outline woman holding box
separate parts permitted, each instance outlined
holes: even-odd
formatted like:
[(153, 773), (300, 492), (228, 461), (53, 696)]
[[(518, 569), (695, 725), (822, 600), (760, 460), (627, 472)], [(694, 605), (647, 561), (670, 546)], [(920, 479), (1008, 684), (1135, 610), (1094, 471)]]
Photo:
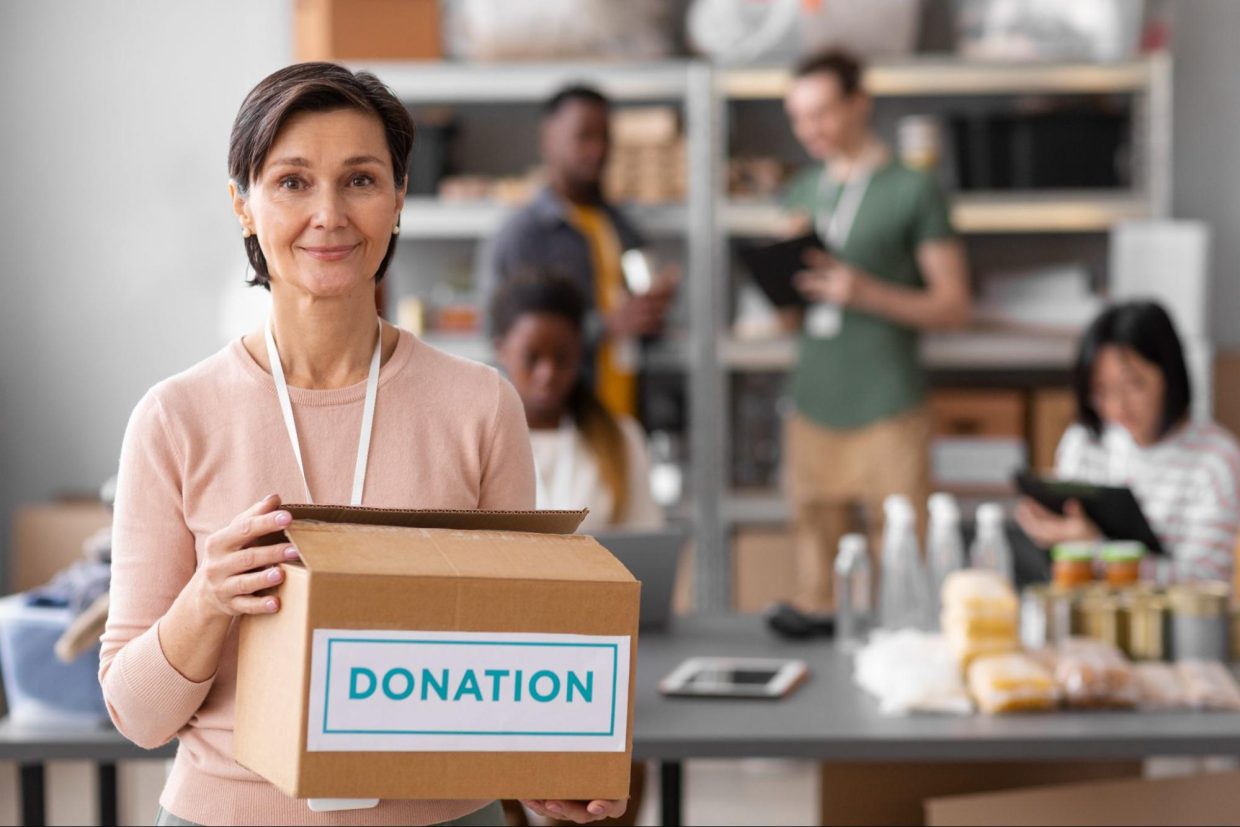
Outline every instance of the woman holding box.
[[(379, 320), (373, 294), (395, 251), (414, 127), (402, 104), (373, 76), (320, 62), (282, 68), (248, 94), (233, 126), (229, 155), (230, 191), (256, 284), (273, 293), (269, 324), (149, 391), (134, 411), (125, 435), (115, 512), (111, 614), (103, 640), (100, 677), (110, 712), (120, 732), (147, 748), (179, 738), (178, 754), (161, 799), (160, 824), (210, 823), (363, 824), (502, 824), (498, 804), (485, 801), (382, 801), (374, 809), (319, 814), (233, 762), (232, 746), (239, 615), (279, 612), (278, 599), (260, 593), (282, 581), (278, 563), (298, 557), (289, 543), (255, 547), (255, 541), (290, 524), (283, 501), (308, 501), (396, 508), (527, 510), (535, 505), (534, 469), (522, 405), (515, 391), (493, 369), (447, 356)], [(539, 802), (531, 807), (582, 823), (617, 814), (625, 802)]]

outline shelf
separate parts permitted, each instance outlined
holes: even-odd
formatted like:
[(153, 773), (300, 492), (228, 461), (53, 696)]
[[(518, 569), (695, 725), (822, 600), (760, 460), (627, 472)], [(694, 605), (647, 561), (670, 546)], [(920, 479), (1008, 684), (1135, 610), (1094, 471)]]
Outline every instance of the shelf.
[[(443, 200), (431, 197), (407, 197), (401, 217), (401, 238), (423, 240), (475, 240), (487, 237), (497, 231), (506, 217), (519, 206), (495, 202)], [(679, 204), (656, 205), (639, 204), (621, 205), (626, 216), (644, 233), (654, 238), (678, 237), (686, 233), (686, 208)]]
[(670, 61), (654, 63), (542, 62), (491, 63), (418, 62), (412, 61), (381, 62), (377, 61), (350, 66), (373, 71), (405, 104), (516, 103), (540, 103), (565, 86), (580, 83), (595, 86), (615, 101), (651, 101), (681, 99), (687, 93), (690, 61)]
[[(482, 333), (452, 333), (431, 331), (419, 337), (426, 343), (453, 355), (490, 364), (495, 362), (491, 344)], [(686, 368), (689, 360), (688, 345), (685, 336), (673, 334), (663, 340), (645, 348), (642, 353), (642, 368), (655, 370), (680, 370)]]
[[(1022, 233), (1072, 233), (1107, 232), (1118, 222), (1151, 217), (1153, 211), (1145, 197), (1127, 192), (1048, 192), (1041, 193), (993, 193), (959, 194), (952, 197), (952, 220), (957, 231), (966, 234)], [(728, 201), (724, 213), (725, 226), (731, 234), (742, 237), (766, 237), (782, 235), (787, 222), (787, 213), (773, 200)]]
[(791, 519), (790, 509), (784, 496), (779, 491), (735, 491), (724, 495), (720, 511), (723, 522), (727, 525), (785, 523)]
[(428, 332), (420, 337), (422, 341), (440, 350), (459, 357), (488, 364), (492, 363), (494, 354), (490, 342), (480, 333), (454, 333)]
[[(1155, 61), (1162, 58), (1103, 64), (1080, 64), (970, 61), (953, 58), (920, 58), (895, 62), (876, 62), (866, 69), (864, 85), (871, 95), (878, 97), (909, 97), (961, 95), (1130, 93), (1145, 90), (1152, 82)], [(740, 69), (724, 72), (720, 84), (723, 94), (728, 98), (740, 100), (780, 99), (784, 96), (791, 77), (788, 69)]]
[[(724, 495), (721, 505), (721, 518), (726, 525), (734, 527), (739, 525), (788, 524), (793, 517), (785, 496), (777, 490), (762, 490), (734, 491)], [(936, 492), (944, 492), (956, 497), (965, 512), (970, 514), (982, 502), (998, 502), (1008, 508), (1012, 508), (1019, 497), (1012, 486), (1003, 485), (981, 486), (950, 485), (936, 484), (931, 489)]]
[[(974, 329), (962, 331), (923, 334), (921, 341), (921, 363), (929, 370), (1065, 370), (1073, 364), (1076, 351), (1076, 336), (1035, 334), (1016, 331)], [(790, 338), (745, 341), (728, 338), (719, 342), (718, 350), (720, 363), (726, 368), (736, 371), (781, 371), (791, 369), (795, 362), (797, 350), (796, 339)]]

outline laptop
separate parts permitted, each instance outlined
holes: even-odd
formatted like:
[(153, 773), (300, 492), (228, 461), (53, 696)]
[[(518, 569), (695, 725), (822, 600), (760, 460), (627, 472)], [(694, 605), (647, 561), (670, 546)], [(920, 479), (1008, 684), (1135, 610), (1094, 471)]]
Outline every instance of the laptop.
[(675, 583), (680, 555), (688, 537), (683, 529), (665, 529), (667, 530), (634, 532), (610, 531), (593, 534), (594, 538), (615, 556), (641, 584), (640, 611), (640, 628), (647, 631), (666, 631), (670, 624)]

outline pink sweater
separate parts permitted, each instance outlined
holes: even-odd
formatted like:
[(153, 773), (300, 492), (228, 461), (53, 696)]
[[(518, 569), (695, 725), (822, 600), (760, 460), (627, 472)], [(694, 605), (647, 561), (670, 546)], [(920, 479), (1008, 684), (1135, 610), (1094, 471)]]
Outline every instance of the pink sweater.
[[(291, 503), (304, 501), (304, 489), (271, 379), (237, 340), (200, 364), (155, 386), (137, 405), (124, 438), (115, 511), (111, 608), (102, 648), (100, 677), (111, 716), (121, 733), (148, 748), (179, 738), (175, 765), (160, 800), (165, 810), (201, 824), (433, 824), (465, 815), (487, 804), (483, 801), (384, 801), (375, 809), (320, 815), (234, 762), (232, 744), (238, 637), (234, 623), (215, 676), (199, 684), (186, 679), (169, 663), (159, 643), (158, 624), (201, 560), (205, 540), (240, 512), (272, 492)], [(523, 409), (515, 390), (493, 369), (441, 353), (402, 331), (394, 354), (382, 368), (364, 500), (366, 506), (435, 509), (530, 509), (535, 501), (534, 467)], [(317, 503), (349, 502), (365, 389), (363, 384), (332, 390), (290, 389), (311, 492)]]

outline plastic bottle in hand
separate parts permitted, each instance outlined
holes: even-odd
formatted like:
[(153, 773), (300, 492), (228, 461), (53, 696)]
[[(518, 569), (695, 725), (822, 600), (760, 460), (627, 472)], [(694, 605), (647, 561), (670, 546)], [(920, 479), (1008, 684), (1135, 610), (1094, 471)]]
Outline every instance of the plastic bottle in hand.
[(984, 503), (978, 507), (976, 516), (977, 528), (975, 539), (970, 549), (970, 563), (972, 567), (992, 570), (998, 572), (1009, 582), (1013, 582), (1014, 572), (1012, 552), (1007, 540), (1005, 528), (1005, 516), (1002, 507), (996, 503)]
[(932, 628), (933, 620), (929, 580), (920, 554), (916, 531), (916, 516), (908, 498), (901, 495), (889, 496), (884, 505), (885, 518), (880, 579), (881, 588), (879, 609), (881, 627), (894, 630), (908, 628), (928, 630)]
[(841, 539), (835, 563), (834, 591), (837, 641), (846, 648), (853, 648), (860, 644), (873, 626), (875, 616), (872, 568), (865, 537), (859, 534), (848, 534)]
[(932, 603), (935, 616), (940, 612), (939, 597), (946, 576), (965, 567), (964, 543), (961, 531), (961, 513), (955, 497), (946, 493), (936, 493), (930, 497), (928, 505), (929, 515), (929, 524), (927, 536), (927, 561), (930, 574)]

